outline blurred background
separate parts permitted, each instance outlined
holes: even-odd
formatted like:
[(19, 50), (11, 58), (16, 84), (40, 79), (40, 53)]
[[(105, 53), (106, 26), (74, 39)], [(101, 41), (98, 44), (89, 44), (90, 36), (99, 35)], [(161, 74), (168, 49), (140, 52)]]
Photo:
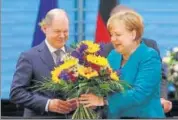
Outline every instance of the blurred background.
[[(108, 42), (107, 34), (103, 34), (104, 28), (102, 27), (106, 22), (109, 16), (110, 11), (116, 4), (120, 4), (125, 5), (134, 9), (141, 14), (144, 20), (145, 28), (144, 35), (143, 37), (155, 40), (157, 43), (162, 57), (166, 56), (166, 51), (178, 46), (178, 0), (1, 0), (1, 110), (1, 116), (21, 116), (23, 112), (23, 108), (17, 105), (10, 103), (9, 99), (9, 95), (11, 83), (13, 78), (13, 74), (15, 70), (16, 63), (20, 53), (40, 43), (44, 38), (44, 37), (39, 28), (38, 24), (41, 19), (45, 17), (46, 12), (53, 8), (61, 8), (67, 11), (70, 21), (70, 33), (67, 45), (84, 40), (99, 41)], [(176, 89), (171, 83), (167, 86), (168, 90), (169, 99), (174, 99), (174, 93)], [(172, 116), (177, 115), (172, 112), (177, 112), (178, 117), (178, 111), (171, 111), (168, 116)], [(173, 105), (177, 105), (175, 102)]]

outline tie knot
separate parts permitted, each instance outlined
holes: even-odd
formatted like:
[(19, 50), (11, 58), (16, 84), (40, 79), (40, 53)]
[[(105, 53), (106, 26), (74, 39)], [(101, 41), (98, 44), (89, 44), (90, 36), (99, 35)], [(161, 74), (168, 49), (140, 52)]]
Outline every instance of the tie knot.
[(61, 55), (63, 52), (63, 50), (59, 49), (54, 52), (57, 56), (61, 56)]
[(58, 63), (63, 60), (65, 53), (62, 49), (59, 49), (57, 50), (53, 53), (57, 56), (54, 58), (56, 65), (60, 64)]

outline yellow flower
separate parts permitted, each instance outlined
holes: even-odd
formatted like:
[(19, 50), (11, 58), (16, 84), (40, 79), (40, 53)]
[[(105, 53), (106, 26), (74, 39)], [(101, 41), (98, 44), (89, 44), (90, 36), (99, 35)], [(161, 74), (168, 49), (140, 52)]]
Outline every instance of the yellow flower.
[(90, 54), (91, 55), (87, 55), (87, 57), (86, 57), (88, 62), (101, 66), (105, 67), (108, 66), (108, 60), (104, 57), (92, 55)]
[(87, 67), (81, 66), (78, 68), (78, 71), (79, 75), (80, 75), (87, 78), (87, 79), (91, 79), (90, 78), (98, 76), (98, 73), (95, 69), (94, 71), (91, 67)]
[(112, 79), (118, 81), (119, 79), (119, 78), (116, 72), (111, 72), (110, 76), (111, 78)]
[(80, 42), (88, 46), (88, 49), (85, 51), (88, 53), (95, 53), (99, 51), (100, 49), (100, 48), (99, 44), (93, 43), (92, 41), (87, 40)]
[(60, 79), (58, 77), (61, 71), (60, 67), (57, 68), (55, 68), (52, 72), (51, 70), (52, 77), (52, 81), (55, 83), (60, 83)]
[(62, 68), (63, 70), (66, 69), (68, 69), (78, 64), (78, 59), (76, 58), (71, 58), (73, 59), (68, 59), (63, 62), (65, 63), (59, 66), (61, 70)]
[(66, 59), (63, 64), (62, 64), (57, 67), (52, 71), (51, 70), (52, 77), (52, 81), (55, 83), (60, 83), (61, 79), (60, 81), (59, 76), (61, 72), (62, 71), (66, 69), (69, 69), (77, 65), (78, 63), (78, 59), (77, 59), (73, 57), (70, 59)]

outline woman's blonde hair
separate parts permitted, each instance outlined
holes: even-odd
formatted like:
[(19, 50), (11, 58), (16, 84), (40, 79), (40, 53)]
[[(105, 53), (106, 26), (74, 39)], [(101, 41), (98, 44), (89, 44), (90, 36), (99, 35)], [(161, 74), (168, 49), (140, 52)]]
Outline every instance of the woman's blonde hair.
[(110, 17), (107, 23), (107, 28), (110, 32), (112, 28), (112, 24), (116, 22), (117, 23), (121, 22), (125, 24), (126, 28), (128, 31), (132, 31), (135, 30), (136, 32), (136, 38), (134, 39), (140, 40), (142, 36), (144, 27), (142, 17), (137, 13), (133, 11), (125, 11), (121, 12), (121, 11), (117, 13), (116, 13)]

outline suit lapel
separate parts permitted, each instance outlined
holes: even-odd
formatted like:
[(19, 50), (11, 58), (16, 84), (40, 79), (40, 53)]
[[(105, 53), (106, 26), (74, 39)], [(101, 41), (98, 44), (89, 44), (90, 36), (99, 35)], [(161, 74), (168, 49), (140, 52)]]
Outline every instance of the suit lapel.
[[(53, 70), (55, 66), (55, 64), (51, 54), (46, 44), (44, 43), (46, 42), (42, 42), (40, 45), (38, 50), (39, 52), (40, 57), (45, 64), (47, 65), (50, 70)], [(67, 53), (73, 52), (72, 51), (72, 49), (68, 48), (70, 47), (65, 46), (65, 49)]]
[(53, 70), (55, 66), (55, 64), (51, 54), (48, 48), (45, 43), (46, 42), (42, 42), (40, 45), (40, 49), (38, 50), (39, 52), (40, 57), (45, 64), (47, 65), (50, 70)]

